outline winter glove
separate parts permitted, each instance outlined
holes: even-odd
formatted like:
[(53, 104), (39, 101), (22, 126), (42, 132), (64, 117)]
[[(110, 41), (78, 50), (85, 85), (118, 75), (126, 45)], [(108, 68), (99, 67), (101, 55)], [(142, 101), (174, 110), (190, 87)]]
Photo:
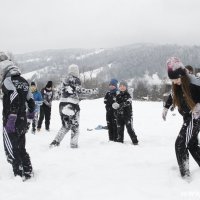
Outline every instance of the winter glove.
[(115, 109), (117, 109), (121, 106), (116, 102), (112, 104), (112, 108)]
[(5, 128), (7, 132), (8, 133), (12, 133), (16, 132), (15, 126), (16, 118), (17, 120), (17, 115), (15, 114), (10, 114), (8, 117), (7, 122), (5, 126)]
[(172, 106), (171, 105), (170, 111), (174, 111), (175, 108)]
[(192, 114), (194, 119), (196, 119), (200, 118), (200, 103), (197, 103), (193, 109)]
[(30, 120), (34, 119), (35, 115), (35, 112), (31, 112), (30, 114), (29, 110), (26, 115), (28, 120)]
[(164, 108), (162, 113), (162, 117), (164, 121), (166, 121), (166, 117), (168, 112), (168, 109), (166, 108)]

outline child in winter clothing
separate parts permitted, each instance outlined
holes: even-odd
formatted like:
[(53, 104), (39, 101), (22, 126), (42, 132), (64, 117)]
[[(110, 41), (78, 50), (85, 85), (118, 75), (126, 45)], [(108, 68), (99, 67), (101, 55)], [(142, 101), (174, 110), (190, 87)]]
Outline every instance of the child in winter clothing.
[(190, 177), (189, 164), (189, 155), (188, 150), (200, 167), (200, 148), (198, 145), (198, 136), (200, 128), (200, 80), (193, 75), (188, 73), (188, 72), (183, 65), (179, 58), (172, 57), (167, 60), (168, 75), (172, 82), (172, 95), (170, 95), (164, 107), (162, 115), (163, 119), (166, 120), (168, 110), (172, 104), (175, 108), (177, 105), (179, 113), (183, 116), (183, 124), (180, 131), (175, 143), (175, 148), (176, 154), (181, 176), (187, 179)]
[(131, 96), (128, 92), (128, 87), (127, 82), (123, 81), (121, 81), (119, 85), (119, 88), (120, 92), (116, 97), (116, 102), (112, 104), (112, 107), (116, 110), (117, 126), (117, 132), (118, 136), (117, 141), (123, 143), (124, 139), (124, 126), (126, 126), (127, 130), (128, 133), (131, 139), (133, 144), (136, 145), (138, 144), (137, 136), (136, 135), (133, 128), (132, 106), (132, 100)]
[(110, 142), (111, 141), (117, 141), (117, 126), (116, 117), (114, 113), (115, 111), (112, 106), (113, 103), (116, 102), (116, 96), (119, 92), (117, 84), (118, 84), (118, 81), (115, 79), (111, 79), (110, 83), (109, 84), (109, 90), (106, 94), (104, 98), (104, 100), (106, 111), (106, 117), (108, 132)]
[[(35, 104), (30, 91), (29, 90), (29, 85), (27, 81), (22, 77), (21, 78), (21, 73), (19, 69), (13, 62), (9, 60), (7, 55), (3, 52), (0, 52), (0, 66), (2, 78), (1, 87), (2, 85), (3, 99), (3, 137), (4, 147), (8, 162), (12, 165), (13, 169), (14, 175), (22, 177), (24, 181), (25, 180), (31, 178), (33, 174), (32, 171), (32, 166), (29, 155), (26, 150), (25, 146), (26, 140), (25, 136), (27, 123), (27, 119), (33, 119), (34, 115), (34, 110)], [(28, 112), (26, 112), (26, 104), (28, 108)]]
[[(40, 113), (40, 106), (42, 105), (43, 101), (42, 97), (41, 92), (37, 90), (37, 86), (36, 86), (35, 82), (31, 82), (31, 86), (30, 88), (33, 95), (33, 98), (35, 102), (35, 109), (34, 111), (35, 115), (33, 121), (32, 119), (32, 133), (35, 134), (37, 124), (38, 120), (38, 117)], [(30, 124), (31, 122), (31, 121), (29, 122)]]
[(62, 124), (62, 126), (55, 138), (50, 145), (50, 147), (57, 146), (58, 146), (68, 131), (71, 130), (71, 143), (70, 141), (71, 148), (78, 148), (79, 127), (79, 118), (80, 110), (79, 103), (80, 99), (79, 98), (79, 94), (83, 93), (92, 94), (96, 94), (97, 92), (98, 91), (87, 89), (85, 89), (81, 87), (81, 82), (79, 78), (79, 69), (77, 65), (73, 64), (69, 66), (68, 70), (68, 74), (67, 78), (62, 81), (61, 92), (61, 96), (59, 108)]
[(52, 92), (53, 83), (52, 81), (48, 81), (47, 85), (41, 90), (42, 97), (43, 99), (43, 103), (40, 108), (40, 115), (37, 127), (37, 130), (40, 131), (44, 118), (45, 116), (45, 128), (48, 132), (49, 130), (51, 114), (51, 109), (53, 97), (53, 90)]

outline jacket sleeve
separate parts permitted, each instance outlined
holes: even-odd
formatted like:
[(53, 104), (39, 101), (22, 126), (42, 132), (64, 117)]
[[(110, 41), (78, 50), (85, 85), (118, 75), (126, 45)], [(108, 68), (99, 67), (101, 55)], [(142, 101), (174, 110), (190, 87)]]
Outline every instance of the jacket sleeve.
[(168, 109), (172, 106), (173, 102), (172, 94), (170, 94), (167, 99), (165, 103), (164, 102), (164, 107)]
[(9, 77), (4, 80), (2, 88), (4, 93), (8, 95), (10, 98), (10, 113), (13, 114), (17, 114), (19, 109), (19, 96), (15, 86), (14, 85), (11, 79), (11, 77)]
[(79, 78), (78, 80), (77, 78), (75, 86), (76, 90), (76, 91), (78, 94), (82, 94), (89, 95), (98, 94), (98, 89), (97, 88), (95, 89), (88, 89), (84, 88), (81, 86), (81, 82)]
[(26, 98), (27, 103), (28, 107), (28, 111), (31, 113), (34, 111), (35, 107), (35, 103), (33, 99), (32, 93), (29, 91)]
[(107, 92), (104, 98), (104, 104), (107, 104), (108, 98), (108, 94)]
[(45, 90), (44, 87), (41, 91), (41, 92), (43, 99), (43, 103), (48, 106), (50, 106), (50, 104), (47, 99), (48, 99), (46, 92), (45, 94)]
[(41, 94), (38, 90), (37, 92), (37, 100), (35, 100), (35, 104), (39, 106), (41, 106), (43, 102), (43, 99)]

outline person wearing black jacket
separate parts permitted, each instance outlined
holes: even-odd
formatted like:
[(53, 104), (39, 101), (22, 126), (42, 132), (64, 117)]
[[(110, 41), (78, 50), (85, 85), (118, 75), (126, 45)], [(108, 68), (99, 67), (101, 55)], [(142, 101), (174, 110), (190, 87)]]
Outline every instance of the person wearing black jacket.
[(48, 132), (49, 131), (50, 125), (51, 113), (51, 109), (53, 97), (53, 93), (52, 88), (53, 85), (52, 81), (48, 81), (46, 86), (41, 91), (41, 92), (43, 99), (43, 103), (40, 108), (40, 114), (37, 126), (37, 131), (40, 131), (44, 118), (45, 118), (45, 128)]
[(109, 90), (106, 94), (104, 98), (104, 100), (106, 111), (106, 117), (108, 132), (110, 142), (111, 141), (117, 141), (117, 126), (116, 117), (114, 113), (115, 111), (112, 106), (113, 103), (116, 102), (116, 96), (119, 92), (117, 84), (118, 84), (118, 81), (115, 79), (111, 79), (110, 83), (109, 84)]
[(138, 144), (138, 140), (134, 130), (133, 127), (132, 107), (132, 100), (131, 96), (128, 92), (128, 87), (127, 82), (123, 81), (121, 81), (119, 85), (119, 88), (120, 92), (116, 97), (116, 102), (112, 104), (112, 107), (116, 110), (115, 112), (117, 120), (117, 134), (118, 136), (117, 141), (123, 143), (124, 141), (124, 126), (126, 126), (127, 130), (128, 133), (131, 139), (133, 144), (136, 145)]
[(179, 113), (183, 116), (183, 124), (180, 131), (175, 143), (175, 147), (176, 155), (180, 171), (181, 176), (186, 179), (190, 178), (189, 163), (189, 155), (188, 151), (190, 152), (196, 162), (200, 167), (200, 148), (198, 145), (198, 136), (200, 128), (200, 80), (193, 75), (189, 74), (183, 65), (179, 58), (172, 57), (167, 60), (168, 75), (172, 82), (172, 93), (167, 100), (163, 110), (162, 116), (165, 121), (168, 110), (172, 104), (175, 108), (177, 105)]
[[(1, 71), (2, 79), (1, 85), (3, 94), (3, 135), (4, 147), (8, 162), (12, 165), (13, 169), (14, 175), (22, 177), (24, 181), (25, 180), (31, 178), (33, 174), (32, 171), (32, 166), (29, 155), (26, 150), (25, 145), (26, 139), (25, 141), (25, 136), (27, 123), (27, 119), (34, 119), (34, 110), (35, 104), (30, 91), (29, 90), (29, 85), (27, 81), (19, 75), (21, 74), (19, 69), (13, 62), (9, 60), (7, 55), (0, 51), (0, 67)], [(28, 111), (26, 113), (26, 103), (28, 107)]]

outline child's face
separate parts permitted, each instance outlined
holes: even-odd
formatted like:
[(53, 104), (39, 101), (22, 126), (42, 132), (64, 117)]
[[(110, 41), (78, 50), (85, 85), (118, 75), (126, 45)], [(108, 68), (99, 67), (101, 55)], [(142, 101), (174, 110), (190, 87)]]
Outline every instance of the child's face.
[(117, 88), (113, 85), (109, 85), (109, 89), (112, 90), (116, 89)]
[(32, 92), (34, 92), (36, 90), (36, 86), (33, 85), (30, 87)]
[(120, 85), (119, 88), (119, 90), (123, 92), (127, 90), (125, 89), (127, 89), (125, 85)]

